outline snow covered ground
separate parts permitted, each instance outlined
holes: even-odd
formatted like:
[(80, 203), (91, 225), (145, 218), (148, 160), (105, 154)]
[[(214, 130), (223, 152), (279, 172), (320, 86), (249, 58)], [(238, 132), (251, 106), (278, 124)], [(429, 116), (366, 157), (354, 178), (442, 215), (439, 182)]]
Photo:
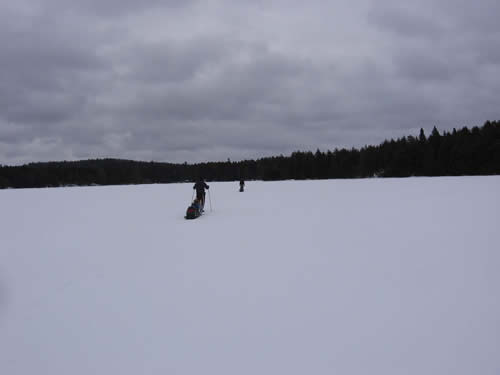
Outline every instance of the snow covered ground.
[(266, 182), (247, 182), (245, 193), (238, 193), (238, 183), (210, 183), (212, 213), (207, 199), (207, 215), (190, 222), (182, 218), (192, 195), (192, 184), (13, 190), (0, 190), (0, 375), (131, 374), (286, 374), (454, 374), (500, 374), (500, 176), (492, 177), (431, 178)]

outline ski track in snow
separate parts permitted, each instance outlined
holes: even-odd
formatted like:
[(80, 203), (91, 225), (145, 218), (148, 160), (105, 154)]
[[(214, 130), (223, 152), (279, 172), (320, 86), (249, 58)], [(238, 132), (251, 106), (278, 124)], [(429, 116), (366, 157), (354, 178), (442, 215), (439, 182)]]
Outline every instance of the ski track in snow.
[(309, 374), (500, 374), (500, 177), (466, 177), (266, 182), (247, 181), (244, 193), (238, 192), (238, 182), (211, 183), (203, 217), (193, 220), (183, 219), (192, 195), (192, 184), (179, 184), (12, 190), (0, 192), (0, 374)]

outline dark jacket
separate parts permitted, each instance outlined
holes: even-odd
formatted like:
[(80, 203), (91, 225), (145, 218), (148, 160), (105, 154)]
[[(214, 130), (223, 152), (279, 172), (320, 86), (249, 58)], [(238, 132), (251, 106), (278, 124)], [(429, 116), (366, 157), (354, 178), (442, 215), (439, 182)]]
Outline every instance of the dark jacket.
[(204, 194), (205, 190), (205, 189), (209, 189), (209, 186), (203, 181), (197, 181), (193, 187), (193, 189), (196, 189), (197, 194)]

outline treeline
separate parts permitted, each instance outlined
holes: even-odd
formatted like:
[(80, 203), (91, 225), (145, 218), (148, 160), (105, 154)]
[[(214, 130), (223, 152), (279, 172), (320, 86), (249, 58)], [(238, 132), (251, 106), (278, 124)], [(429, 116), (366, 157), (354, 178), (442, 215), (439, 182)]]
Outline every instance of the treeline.
[(360, 149), (337, 149), (325, 152), (295, 152), (290, 155), (235, 162), (214, 162), (195, 164), (178, 164), (110, 159), (40, 163), (33, 163), (21, 166), (0, 166), (0, 188), (25, 188), (66, 186), (138, 184), (153, 183), (167, 183), (191, 181), (201, 176), (210, 181), (233, 181), (241, 178), (249, 180), (319, 179), (383, 177), (434, 176), (478, 175), (500, 174), (500, 121), (488, 122), (481, 127), (465, 128), (441, 134), (435, 127), (428, 137), (422, 128), (418, 137), (412, 136), (388, 140), (377, 146), (367, 146)]

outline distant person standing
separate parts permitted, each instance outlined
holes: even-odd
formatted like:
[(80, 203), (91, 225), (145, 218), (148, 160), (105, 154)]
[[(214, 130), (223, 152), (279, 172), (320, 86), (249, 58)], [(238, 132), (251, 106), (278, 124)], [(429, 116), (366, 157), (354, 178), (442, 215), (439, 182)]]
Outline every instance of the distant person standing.
[(205, 197), (206, 193), (205, 194), (205, 189), (209, 189), (209, 186), (204, 182), (203, 178), (200, 177), (193, 187), (196, 191), (196, 196), (197, 200), (201, 202), (201, 211), (203, 211), (205, 201)]
[(244, 190), (245, 183), (243, 179), (241, 179), (240, 182), (240, 190), (238, 191), (243, 192)]

